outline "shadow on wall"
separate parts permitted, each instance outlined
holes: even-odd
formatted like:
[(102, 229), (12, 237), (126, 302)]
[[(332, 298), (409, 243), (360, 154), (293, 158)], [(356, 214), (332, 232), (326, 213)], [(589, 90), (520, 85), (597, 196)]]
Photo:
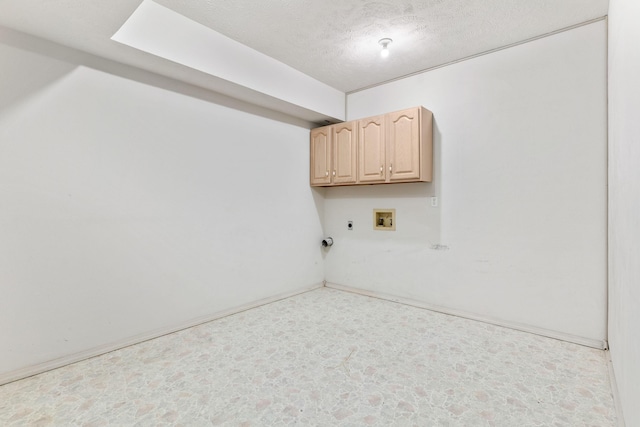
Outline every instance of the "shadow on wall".
[(326, 188), (322, 187), (310, 187), (311, 193), (318, 217), (322, 232), (320, 236), (319, 235), (317, 241), (318, 249), (322, 255), (323, 262), (331, 248), (329, 247), (324, 247), (321, 245), (322, 239), (330, 235), (326, 234), (325, 219), (325, 200)]
[[(6, 56), (0, 54), (0, 68), (1, 72), (0, 85), (0, 114), (16, 104), (25, 102), (39, 92), (63, 78), (77, 68), (77, 65), (72, 64), (62, 61), (53, 64), (45, 69), (27, 64), (32, 71), (28, 73), (24, 74), (25, 64), (21, 62), (8, 60)], [(0, 27), (0, 53), (11, 47), (23, 48), (17, 39), (16, 33), (10, 33)]]
[[(21, 69), (24, 64), (15, 64), (15, 68), (8, 64), (0, 64), (3, 72), (2, 80), (8, 82), (20, 81), (26, 83), (14, 89), (7, 95), (3, 88), (3, 95), (0, 99), (0, 110), (29, 94), (23, 93), (25, 88), (32, 92), (34, 87), (43, 87), (55, 81), (56, 74), (60, 78), (78, 66), (83, 66), (111, 74), (116, 76), (212, 103), (250, 114), (305, 128), (311, 128), (311, 123), (291, 116), (245, 102), (192, 85), (130, 66), (106, 59), (23, 33), (0, 26), (0, 43), (60, 61), (60, 69), (56, 70), (47, 69), (40, 77), (36, 72), (33, 77), (21, 74), (19, 79), (13, 78), (11, 74), (7, 74)], [(213, 78), (209, 74), (201, 73), (203, 80)], [(176, 63), (176, 68), (185, 68)]]

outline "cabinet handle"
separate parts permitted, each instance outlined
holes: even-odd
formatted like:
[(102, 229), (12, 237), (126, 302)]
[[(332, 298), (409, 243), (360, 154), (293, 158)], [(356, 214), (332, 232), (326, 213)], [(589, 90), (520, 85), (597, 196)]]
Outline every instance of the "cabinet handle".
[(333, 172), (333, 176), (336, 176), (336, 172), (335, 169)]
[(327, 170), (325, 176), (327, 176), (328, 178), (329, 174), (329, 170), (328, 172)]
[(392, 170), (392, 162), (389, 167), (389, 171), (391, 174)]
[(383, 173), (383, 167), (381, 164), (380, 171), (380, 175), (384, 174)]

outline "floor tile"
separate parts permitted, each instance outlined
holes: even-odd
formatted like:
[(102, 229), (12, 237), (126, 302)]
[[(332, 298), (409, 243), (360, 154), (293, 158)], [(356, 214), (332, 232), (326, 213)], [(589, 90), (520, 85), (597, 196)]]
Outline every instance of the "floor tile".
[(256, 426), (318, 425), (324, 426), (615, 426), (615, 413), (603, 351), (387, 301), (325, 288), (296, 296), (0, 387), (0, 425), (5, 426), (201, 425)]

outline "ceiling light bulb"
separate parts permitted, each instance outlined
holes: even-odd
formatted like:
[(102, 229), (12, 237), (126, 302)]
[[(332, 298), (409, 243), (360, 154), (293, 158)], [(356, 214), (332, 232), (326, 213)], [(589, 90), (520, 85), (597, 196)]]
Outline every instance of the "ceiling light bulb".
[(382, 46), (381, 55), (382, 58), (385, 58), (389, 56), (389, 51), (388, 46), (392, 41), (392, 39), (388, 38), (382, 38), (384, 39), (380, 39), (378, 43)]

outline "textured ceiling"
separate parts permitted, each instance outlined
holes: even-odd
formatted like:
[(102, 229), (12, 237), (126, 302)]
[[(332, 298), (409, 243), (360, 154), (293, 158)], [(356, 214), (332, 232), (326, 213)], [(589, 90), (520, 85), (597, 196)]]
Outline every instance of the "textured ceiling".
[[(342, 91), (348, 92), (518, 42), (607, 15), (608, 0), (400, 0), (386, 1), (328, 0), (154, 0), (171, 9), (278, 60)], [(110, 39), (142, 0), (0, 0), (0, 25), (133, 65), (154, 68), (162, 74), (162, 69), (171, 66), (132, 49), (117, 45)], [(386, 59), (380, 58), (378, 40), (387, 36), (395, 40), (390, 46), (391, 55)], [(182, 78), (189, 81), (189, 73), (181, 72)]]
[[(157, 0), (155, 1), (270, 56), (338, 89), (347, 92), (524, 40), (606, 15), (608, 6), (608, 0), (399, 0), (377, 1), (353, 0), (285, 0), (267, 1), (245, 0), (222, 1), (218, 0), (189, 1), (179, 0)], [(380, 59), (378, 40), (387, 36), (394, 40), (390, 47), (391, 55), (386, 60)]]

